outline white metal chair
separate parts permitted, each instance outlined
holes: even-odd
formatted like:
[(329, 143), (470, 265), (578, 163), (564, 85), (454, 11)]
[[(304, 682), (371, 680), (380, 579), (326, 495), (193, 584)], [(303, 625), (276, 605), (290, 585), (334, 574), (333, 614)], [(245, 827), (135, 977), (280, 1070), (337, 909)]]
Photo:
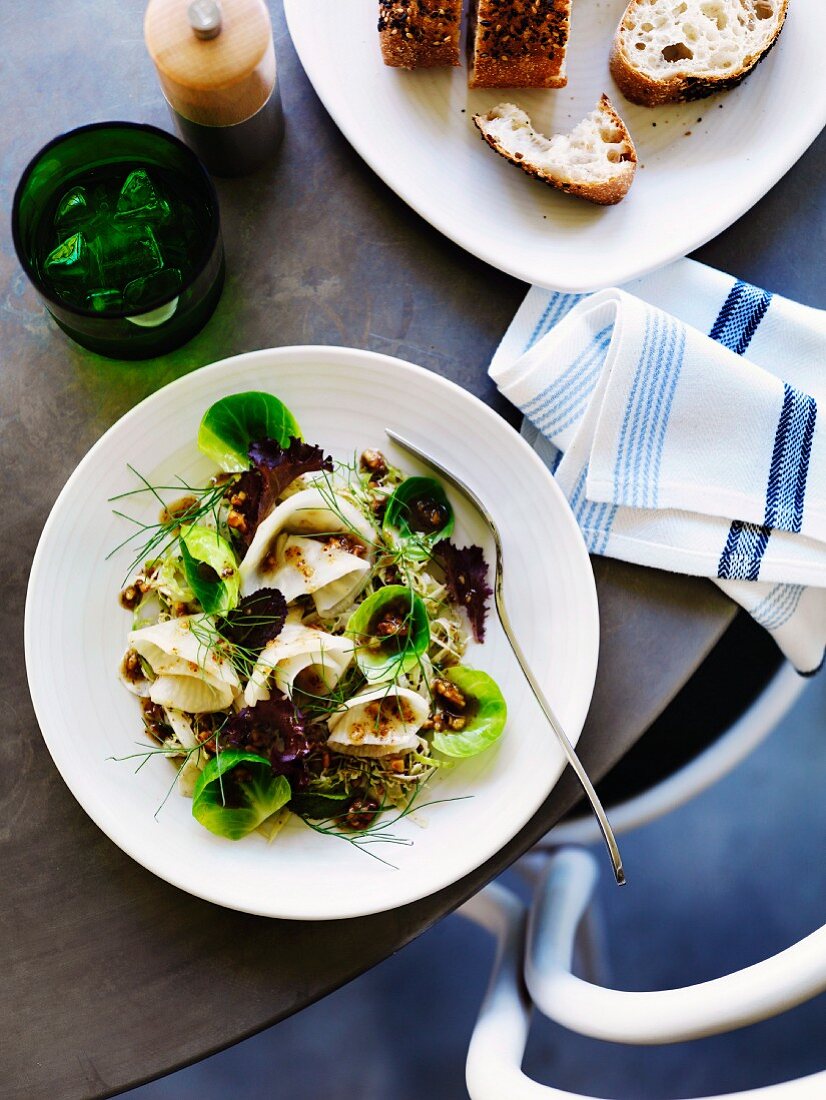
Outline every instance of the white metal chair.
[[(512, 892), (494, 882), (459, 911), (494, 934), (498, 942), (497, 958), (468, 1052), (466, 1078), (472, 1100), (583, 1100), (580, 1096), (532, 1081), (521, 1070), (532, 1003), (554, 1021), (578, 1033), (613, 1042), (651, 1045), (685, 1041), (731, 1030), (781, 1013), (826, 989), (826, 926), (768, 960), (720, 978), (680, 989), (640, 993), (607, 989), (572, 974), (574, 941), (597, 879), (597, 864), (590, 852), (569, 846), (600, 842), (597, 825), (584, 818), (560, 825), (522, 862), (534, 882), (534, 897), (530, 912)], [(611, 809), (612, 824), (618, 833), (635, 828), (681, 805), (721, 778), (762, 741), (798, 698), (806, 683), (787, 665), (783, 664), (751, 707), (714, 744), (675, 775), (643, 794)], [(826, 1071), (797, 1080), (715, 1099), (720, 1100), (796, 1100), (826, 1096)]]

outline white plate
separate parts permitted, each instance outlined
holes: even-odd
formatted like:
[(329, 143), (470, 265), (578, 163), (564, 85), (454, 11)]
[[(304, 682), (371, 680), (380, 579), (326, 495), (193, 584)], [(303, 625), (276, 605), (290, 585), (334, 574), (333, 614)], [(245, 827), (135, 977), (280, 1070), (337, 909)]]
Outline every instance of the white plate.
[[(525, 281), (560, 290), (580, 292), (622, 283), (681, 257), (722, 231), (755, 203), (799, 158), (826, 122), (826, 88), (822, 56), (826, 32), (825, 0), (791, 0), (789, 15), (776, 47), (739, 89), (694, 103), (651, 109), (630, 105), (619, 92), (608, 73), (608, 49), (627, 0), (574, 0), (568, 62), (569, 84), (562, 90), (467, 90), (465, 67), (407, 72), (382, 65), (376, 28), (377, 0), (284, 0), (289, 28), (302, 64), (327, 110), (356, 150), (396, 193), (440, 231), (486, 262)], [(602, 91), (610, 95), (633, 135), (641, 166), (627, 199), (614, 208), (599, 208), (564, 195), (529, 178), (484, 145), (470, 117), (502, 101), (514, 101), (527, 110), (539, 130), (549, 133), (568, 130), (594, 107)]]
[[(203, 368), (162, 389), (121, 418), (89, 452), (65, 486), (47, 522), (35, 556), (27, 598), (25, 630), (26, 661), (32, 697), (45, 741), (62, 776), (86, 812), (115, 843), (148, 869), (182, 889), (222, 905), (263, 915), (309, 919), (348, 917), (391, 908), (432, 893), (465, 875), (501, 848), (534, 814), (563, 771), (563, 758), (519, 674), (496, 622), (489, 617), (488, 640), (469, 657), (499, 680), (511, 712), (499, 746), (459, 766), (428, 788), (427, 798), (473, 797), (428, 808), (392, 829), (414, 844), (372, 849), (398, 866), (394, 870), (339, 840), (318, 835), (296, 819), (269, 846), (257, 833), (237, 843), (216, 837), (193, 821), (190, 801), (174, 792), (155, 820), (153, 816), (175, 774), (167, 761), (157, 758), (135, 775), (133, 764), (108, 759), (137, 751), (142, 738), (139, 707), (116, 679), (130, 620), (117, 598), (131, 557), (126, 552), (105, 560), (129, 528), (111, 514), (108, 498), (136, 485), (125, 464), (130, 463), (155, 484), (170, 484), (174, 475), (203, 480), (215, 469), (194, 446), (198, 424), (208, 405), (228, 393), (257, 388), (278, 394), (294, 411), (307, 438), (342, 459), (367, 446), (379, 446), (408, 470), (413, 465), (385, 444), (385, 425), (421, 442), (484, 497), (502, 528), (505, 543), (507, 594), (518, 634), (573, 742), (577, 741), (590, 702), (597, 663), (598, 623), (595, 590), (589, 559), (567, 503), (537, 456), (501, 418), (461, 388), (425, 370), (386, 356), (343, 348), (297, 347), (249, 353)], [(456, 541), (486, 543), (478, 518), (459, 504)], [(158, 507), (147, 501), (142, 516), (154, 523)]]

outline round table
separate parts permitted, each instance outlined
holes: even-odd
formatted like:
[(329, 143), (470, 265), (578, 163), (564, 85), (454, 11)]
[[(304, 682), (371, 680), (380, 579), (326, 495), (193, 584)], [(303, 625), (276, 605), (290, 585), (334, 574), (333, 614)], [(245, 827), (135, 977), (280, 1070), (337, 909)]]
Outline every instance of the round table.
[[(395, 951), (464, 901), (526, 850), (578, 799), (578, 787), (567, 772), (538, 814), (494, 859), (441, 893), (387, 914), (327, 924), (267, 920), (225, 910), (185, 895), (132, 862), (95, 828), (65, 788), (41, 740), (28, 695), (21, 642), (25, 589), (37, 538), (58, 491), (87, 448), (126, 410), (161, 385), (208, 362), (254, 348), (303, 343), (352, 345), (397, 355), (450, 377), (515, 421), (485, 373), (488, 361), (527, 287), (465, 254), (419, 219), (372, 174), (334, 128), (305, 79), (287, 36), (279, 3), (272, 10), (287, 123), (287, 140), (273, 165), (244, 180), (219, 182), (228, 270), (226, 290), (211, 323), (189, 345), (161, 360), (127, 364), (103, 360), (69, 342), (46, 316), (14, 258), (7, 222), (3, 222), (0, 400), (6, 579), (0, 614), (4, 644), (0, 673), (6, 715), (0, 746), (0, 854), (4, 880), (0, 912), (3, 962), (0, 1091), (5, 1098), (90, 1097), (110, 1094), (210, 1053), (302, 1008)], [(57, 34), (48, 0), (10, 0), (5, 41), (2, 188), (8, 198), (28, 158), (57, 132), (104, 116), (170, 125), (141, 36), (143, 1), (66, 0)], [(629, 749), (681, 688), (727, 628), (736, 610), (711, 583), (595, 559), (602, 633), (597, 686), (579, 751), (593, 778), (600, 778)], [(822, 268), (822, 225), (814, 217), (826, 144), (822, 137), (775, 190), (730, 230), (698, 252), (698, 258), (799, 300), (822, 305), (823, 289), (806, 278)]]

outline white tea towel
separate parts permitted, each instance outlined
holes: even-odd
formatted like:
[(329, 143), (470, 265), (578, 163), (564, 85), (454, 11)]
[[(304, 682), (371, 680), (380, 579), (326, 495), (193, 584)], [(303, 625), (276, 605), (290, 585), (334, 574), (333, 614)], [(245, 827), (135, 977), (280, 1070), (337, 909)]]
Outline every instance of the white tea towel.
[(783, 299), (686, 258), (626, 286), (583, 297), (532, 288), (497, 350), (489, 371), (501, 392), (526, 413), (522, 431), (551, 469), (570, 502), (591, 552), (674, 571), (711, 577), (769, 631), (798, 670), (808, 675), (822, 665), (826, 638), (826, 413), (826, 352), (826, 313)]

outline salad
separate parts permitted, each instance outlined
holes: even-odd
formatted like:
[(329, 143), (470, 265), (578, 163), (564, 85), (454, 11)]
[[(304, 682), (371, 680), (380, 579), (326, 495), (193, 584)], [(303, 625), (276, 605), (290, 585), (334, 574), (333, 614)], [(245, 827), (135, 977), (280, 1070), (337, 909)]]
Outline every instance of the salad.
[(488, 749), (503, 732), (508, 708), (491, 676), (462, 663), (469, 642), (483, 642), (489, 588), (483, 551), (453, 544), (454, 512), (442, 485), (430, 477), (406, 476), (377, 450), (368, 449), (349, 463), (335, 462), (317, 445), (305, 441), (293, 413), (270, 393), (250, 392), (227, 396), (207, 409), (199, 427), (197, 446), (218, 468), (205, 487), (142, 485), (116, 501), (151, 492), (161, 508), (157, 523), (145, 524), (118, 510), (137, 527), (118, 549), (140, 543), (119, 601), (133, 616), (119, 677), (137, 699), (150, 747), (136, 757), (166, 756), (176, 768), (171, 788), (191, 798), (193, 817), (218, 836), (237, 840), (257, 830), (272, 840), (293, 813), (315, 830), (357, 841), (378, 835), (385, 810), (404, 817), (435, 772)]

